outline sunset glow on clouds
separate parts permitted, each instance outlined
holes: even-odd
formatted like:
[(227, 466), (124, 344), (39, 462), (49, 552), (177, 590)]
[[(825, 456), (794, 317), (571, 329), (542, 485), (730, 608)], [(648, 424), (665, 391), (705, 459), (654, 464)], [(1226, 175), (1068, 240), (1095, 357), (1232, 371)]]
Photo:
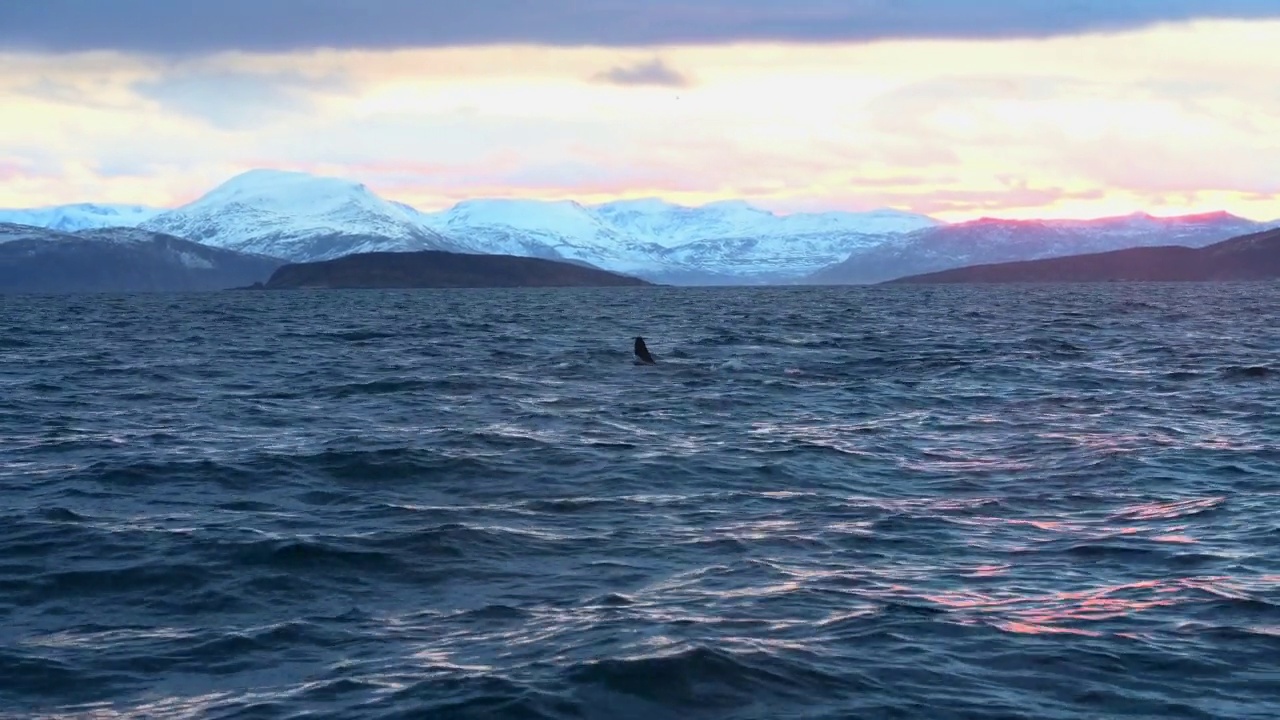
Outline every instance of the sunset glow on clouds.
[[(924, 27), (876, 38), (788, 37), (744, 29), (738, 37), (701, 37), (693, 30), (669, 43), (622, 37), (587, 45), (511, 35), (520, 43), (354, 41), (344, 50), (329, 40), (278, 47), (246, 40), (241, 50), (224, 38), (187, 53), (131, 41), (101, 48), (64, 35), (44, 35), (36, 20), (19, 18), (43, 43), (0, 35), (0, 208), (96, 201), (174, 205), (194, 198), (238, 172), (259, 166), (302, 170), (359, 179), (384, 196), (430, 210), (470, 197), (572, 198), (586, 203), (650, 195), (690, 204), (733, 197), (780, 211), (893, 207), (955, 220), (981, 216), (1101, 216), (1146, 209), (1158, 215), (1223, 209), (1257, 219), (1280, 219), (1280, 55), (1280, 20), (1256, 17), (1251, 3), (1238, 3), (1236, 17), (1125, 23), (1109, 17), (1096, 28), (1077, 17), (1061, 19), (1071, 32), (1031, 30), (955, 37)], [(793, 18), (820, 28), (836, 2), (793, 3)], [(676, 16), (715, 3), (652, 3)], [(877, 7), (942, 6), (916, 0)], [(778, 10), (782, 5), (746, 2), (740, 7)]]

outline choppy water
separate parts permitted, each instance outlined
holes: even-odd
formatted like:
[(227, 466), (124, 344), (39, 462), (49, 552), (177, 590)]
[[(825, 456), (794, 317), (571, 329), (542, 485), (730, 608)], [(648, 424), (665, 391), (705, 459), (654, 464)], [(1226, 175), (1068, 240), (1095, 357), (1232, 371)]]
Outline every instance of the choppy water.
[[(6, 717), (309, 718), (1203, 718), (1276, 719), (1280, 710), (1280, 285), (1111, 285), (1030, 288), (664, 289), (275, 293), (0, 299), (0, 714)], [(644, 334), (661, 365), (632, 364), (632, 335)]]

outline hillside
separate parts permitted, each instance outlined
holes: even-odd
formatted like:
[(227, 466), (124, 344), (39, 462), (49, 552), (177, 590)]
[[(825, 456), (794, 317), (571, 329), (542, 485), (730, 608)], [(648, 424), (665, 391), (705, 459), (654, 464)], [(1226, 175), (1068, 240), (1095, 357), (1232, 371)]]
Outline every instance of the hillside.
[(1162, 218), (1141, 214), (1086, 220), (1020, 220), (984, 219), (921, 230), (853, 253), (844, 261), (812, 275), (805, 281), (814, 284), (878, 283), (900, 277), (984, 264), (1015, 262), (1111, 251), (1134, 247), (1180, 246), (1200, 247), (1244, 234), (1265, 230), (1266, 225), (1225, 213), (1210, 213)]
[(979, 265), (905, 277), (890, 281), (895, 284), (958, 283), (1016, 283), (1138, 281), (1206, 281), (1263, 280), (1280, 278), (1280, 228), (1230, 239), (1201, 248), (1181, 246), (1144, 247), (1039, 260)]
[(179, 238), (132, 228), (109, 228), (67, 233), (37, 227), (0, 223), (0, 292), (21, 293), (204, 291), (230, 288), (264, 280), (284, 261), (209, 247)]
[(65, 205), (20, 209), (0, 209), (0, 223), (27, 225), (68, 232), (109, 227), (135, 227), (160, 213), (159, 209), (138, 205), (78, 203)]
[(266, 289), (302, 288), (422, 288), (642, 286), (651, 284), (642, 280), (572, 263), (525, 257), (454, 253), (438, 251), (360, 253), (331, 260), (286, 265), (278, 269), (264, 285)]

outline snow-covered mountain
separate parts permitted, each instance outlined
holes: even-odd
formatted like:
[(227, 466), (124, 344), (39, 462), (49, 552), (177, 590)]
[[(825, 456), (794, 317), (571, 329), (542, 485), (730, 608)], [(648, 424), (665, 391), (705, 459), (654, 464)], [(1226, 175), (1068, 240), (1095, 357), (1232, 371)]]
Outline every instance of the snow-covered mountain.
[(662, 266), (662, 260), (655, 254), (660, 248), (633, 238), (599, 218), (591, 209), (572, 201), (541, 201), (505, 199), (466, 200), (442, 212), (420, 215), (424, 224), (450, 239), (465, 251), (486, 254), (503, 254), (580, 262), (617, 272), (632, 273), (650, 271)]
[(893, 211), (779, 215), (734, 200), (690, 208), (654, 199), (622, 201), (589, 207), (575, 202), (508, 199), (471, 199), (439, 212), (423, 213), (405, 204), (381, 199), (362, 184), (346, 180), (273, 170), (254, 170), (233, 178), (191, 204), (146, 220), (140, 226), (220, 247), (275, 256), (297, 262), (329, 259), (357, 252), (438, 249), (487, 254), (505, 254), (572, 261), (659, 281), (762, 282), (796, 278), (846, 258), (852, 251), (908, 231), (938, 225), (931, 217)]
[(1016, 220), (984, 219), (916, 231), (887, 242), (852, 253), (846, 260), (811, 275), (805, 282), (824, 284), (873, 283), (907, 276), (981, 264), (1040, 259), (1137, 247), (1172, 245), (1200, 247), (1241, 235), (1265, 229), (1270, 226), (1223, 212), (1160, 218), (1143, 213), (1090, 220)]
[(802, 236), (826, 233), (852, 233), (864, 235), (889, 235), (937, 226), (939, 222), (926, 216), (898, 211), (801, 213), (779, 216), (739, 200), (720, 201), (697, 207), (680, 206), (652, 198), (611, 202), (594, 207), (596, 213), (616, 226), (669, 248), (705, 240), (751, 237), (763, 232), (786, 236)]
[(38, 292), (42, 293), (97, 292), (202, 291), (246, 286), (266, 280), (284, 261), (206, 246), (176, 237), (134, 228), (97, 228), (70, 233), (38, 227), (0, 223), (0, 292)]
[(699, 207), (688, 207), (651, 200), (608, 202), (594, 210), (624, 232), (663, 247), (660, 256), (666, 266), (664, 279), (675, 281), (776, 282), (795, 278), (846, 257), (860, 248), (876, 245), (908, 232), (941, 224), (928, 216), (891, 210), (778, 215), (737, 200), (716, 202)]
[(134, 227), (161, 213), (161, 209), (138, 205), (81, 203), (28, 209), (0, 209), (0, 222), (40, 227), (67, 232), (104, 227)]
[(360, 183), (334, 178), (318, 177), (303, 173), (269, 170), (254, 170), (236, 176), (190, 204), (160, 214), (140, 224), (141, 228), (182, 237), (210, 246), (277, 257), (293, 261), (325, 260), (353, 253), (386, 250), (457, 249), (443, 237), (423, 225), (420, 213), (404, 205), (383, 200)]
[(473, 252), (516, 254), (577, 261), (662, 282), (766, 282), (798, 277), (847, 257), (852, 251), (903, 233), (940, 224), (929, 217), (888, 210), (871, 212), (777, 215), (739, 201), (714, 202), (700, 207), (682, 206), (655, 199), (642, 199), (586, 206), (570, 201), (492, 200), (465, 201), (443, 212), (424, 215), (426, 224)]
[[(135, 225), (213, 246), (300, 262), (330, 259), (359, 252), (433, 250), (537, 257), (581, 263), (658, 282), (677, 284), (863, 283), (981, 263), (1033, 259), (1154, 244), (1204, 245), (1267, 226), (1223, 213), (1162, 219), (1143, 214), (1086, 221), (1056, 220), (1016, 221), (987, 219), (948, 226), (924, 215), (893, 211), (776, 214), (733, 199), (692, 208), (652, 198), (585, 205), (576, 202), (505, 199), (471, 199), (439, 212), (424, 213), (406, 204), (383, 199), (356, 181), (275, 170), (254, 170), (234, 177), (190, 204), (146, 217), (147, 208), (94, 211), (104, 225)], [(74, 214), (50, 214), (47, 209), (33, 212), (32, 223), (51, 227)], [(120, 206), (63, 206), (77, 208), (108, 208)]]

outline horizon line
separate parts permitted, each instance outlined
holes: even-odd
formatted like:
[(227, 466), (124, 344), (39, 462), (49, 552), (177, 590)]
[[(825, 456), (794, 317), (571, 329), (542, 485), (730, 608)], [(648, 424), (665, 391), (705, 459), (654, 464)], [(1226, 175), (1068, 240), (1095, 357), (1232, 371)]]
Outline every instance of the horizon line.
[(406, 206), (421, 214), (430, 215), (446, 213), (467, 202), (488, 201), (524, 202), (547, 204), (570, 203), (589, 209), (627, 202), (657, 202), (674, 207), (688, 209), (702, 209), (718, 204), (740, 203), (751, 209), (778, 217), (835, 214), (854, 214), (895, 213), (927, 218), (943, 225), (957, 225), (987, 221), (1022, 222), (1087, 222), (1143, 216), (1155, 219), (1173, 219), (1202, 216), (1225, 215), (1263, 224), (1280, 223), (1280, 218), (1255, 217), (1221, 209), (1161, 214), (1142, 208), (1135, 208), (1126, 212), (1102, 214), (1088, 217), (1072, 216), (1039, 215), (1032, 217), (1012, 217), (995, 214), (983, 214), (961, 220), (944, 220), (928, 213), (886, 206), (863, 210), (852, 210), (834, 207), (822, 209), (783, 211), (767, 208), (743, 197), (725, 197), (699, 204), (687, 204), (667, 199), (660, 195), (648, 195), (635, 197), (623, 196), (597, 203), (585, 203), (573, 197), (528, 197), (493, 195), (467, 197), (435, 210), (423, 210), (413, 203), (396, 199), (377, 190), (367, 182), (350, 176), (325, 174), (262, 165), (233, 174), (192, 199), (172, 205), (154, 205), (136, 202), (112, 202), (89, 200), (18, 207), (0, 207), (0, 212), (46, 211), (61, 208), (88, 205), (139, 207), (160, 213), (176, 211), (200, 200), (221, 187), (252, 173), (272, 173), (299, 176), (320, 180), (336, 180), (361, 186), (376, 197), (387, 202)]

